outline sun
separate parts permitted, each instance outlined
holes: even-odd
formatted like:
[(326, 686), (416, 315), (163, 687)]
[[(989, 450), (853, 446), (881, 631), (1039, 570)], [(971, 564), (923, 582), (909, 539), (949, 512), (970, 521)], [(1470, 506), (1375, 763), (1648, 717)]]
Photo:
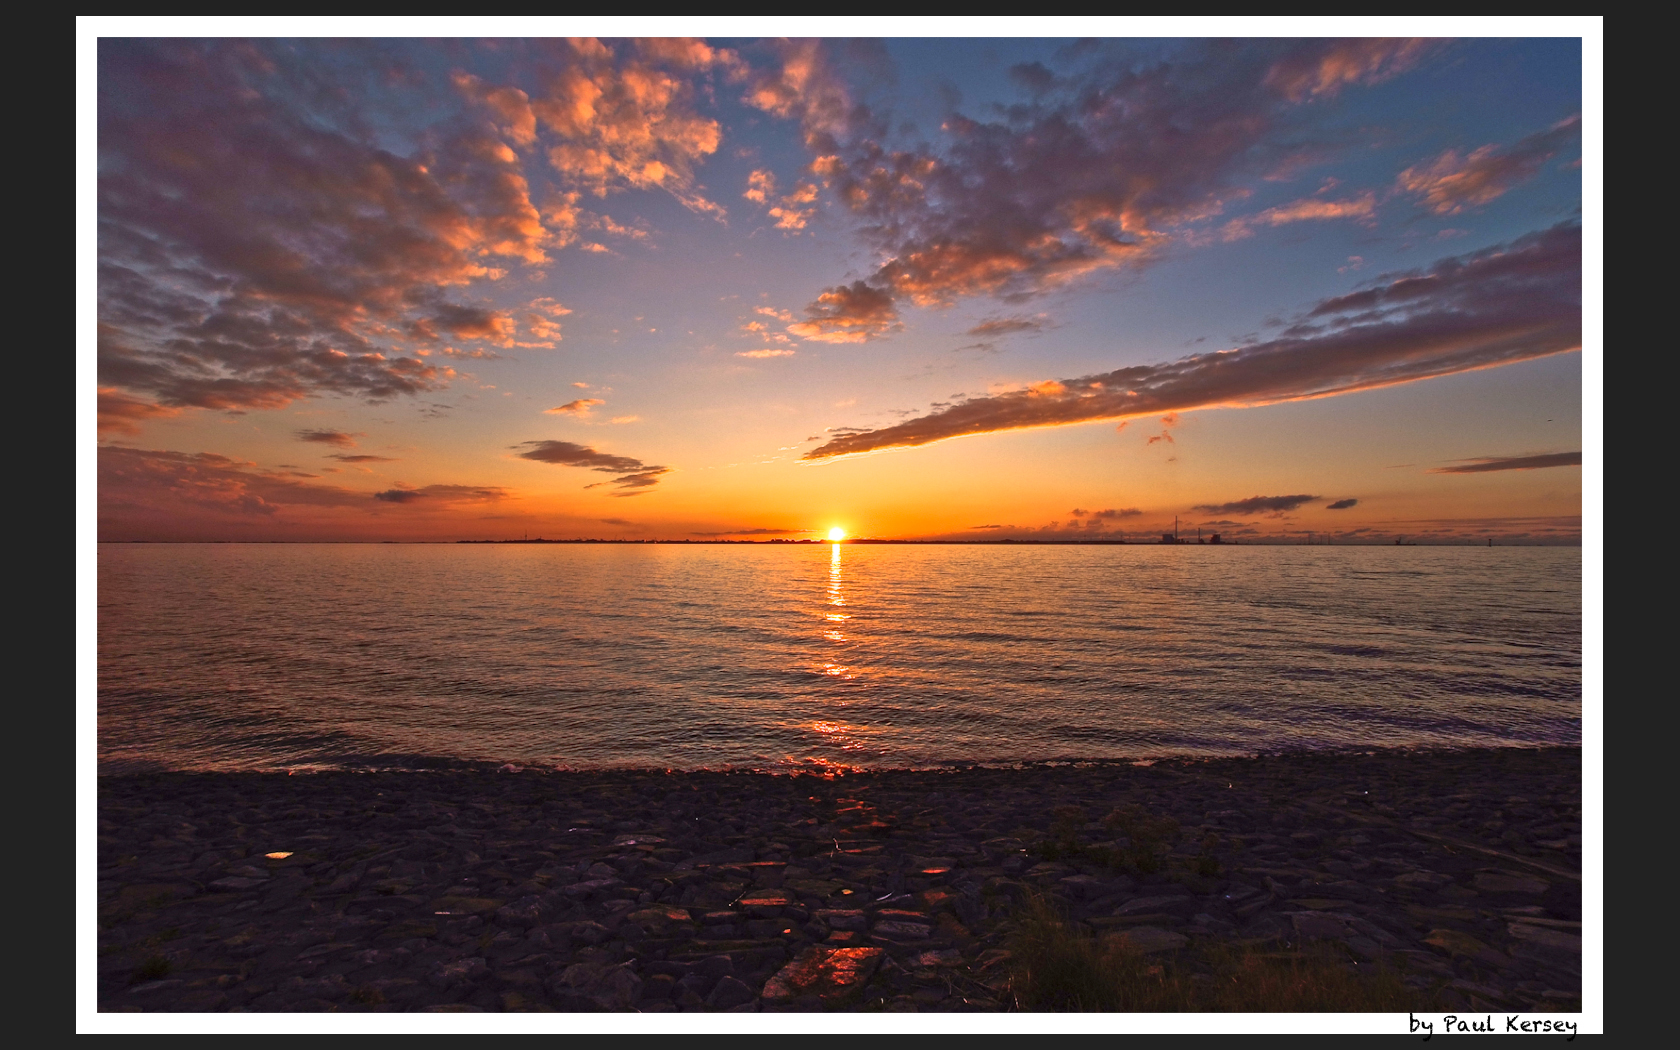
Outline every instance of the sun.
[(845, 530), (838, 526), (834, 526), (828, 532), (828, 540), (832, 542), (838, 542), (844, 539), (846, 535)]

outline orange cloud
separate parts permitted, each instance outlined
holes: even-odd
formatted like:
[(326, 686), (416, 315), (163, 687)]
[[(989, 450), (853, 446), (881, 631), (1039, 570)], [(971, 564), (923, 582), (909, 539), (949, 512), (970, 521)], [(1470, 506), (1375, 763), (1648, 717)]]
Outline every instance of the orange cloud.
[(605, 403), (604, 399), (594, 398), (579, 399), (545, 410), (545, 414), (571, 415), (578, 417), (587, 417), (593, 408)]
[(1470, 207), (1480, 206), (1498, 198), (1515, 185), (1533, 176), (1545, 162), (1580, 137), (1580, 118), (1577, 114), (1544, 131), (1525, 137), (1506, 150), (1492, 144), (1483, 146), (1462, 157), (1454, 150), (1448, 150), (1428, 164), (1411, 167), (1401, 173), (1397, 181), (1401, 189), (1420, 197), (1425, 207), (1437, 214), (1456, 214)]
[[(694, 166), (717, 149), (722, 136), (720, 124), (695, 112), (693, 74), (724, 63), (721, 53), (697, 41), (675, 47), (655, 41), (620, 54), (598, 40), (567, 41), (560, 49), (565, 65), (552, 79), (545, 94), (530, 103), (537, 120), (560, 138), (546, 153), (550, 163), (567, 181), (598, 197), (618, 188), (665, 189), (694, 210), (722, 215), (722, 209), (693, 190)], [(668, 63), (682, 66), (682, 75), (667, 72)]]
[(1320, 41), (1297, 48), (1271, 66), (1262, 83), (1292, 101), (1298, 102), (1320, 96), (1334, 96), (1344, 86), (1375, 83), (1403, 72), (1443, 45), (1443, 41), (1423, 39), (1376, 38)]
[(1374, 192), (1368, 191), (1356, 197), (1340, 200), (1328, 200), (1311, 197), (1267, 209), (1255, 215), (1232, 220), (1221, 229), (1223, 240), (1232, 241), (1252, 236), (1254, 227), (1262, 225), (1274, 227), (1296, 222), (1314, 220), (1352, 219), (1369, 223), (1374, 217), (1377, 201)]
[(776, 186), (776, 181), (772, 172), (765, 170), (753, 170), (748, 177), (748, 189), (741, 195), (746, 199), (761, 204), (766, 203), (770, 195), (774, 193)]
[(180, 409), (167, 407), (130, 396), (114, 388), (102, 387), (98, 389), (97, 425), (98, 431), (137, 436), (142, 430), (141, 423), (149, 419), (166, 418), (179, 414)]

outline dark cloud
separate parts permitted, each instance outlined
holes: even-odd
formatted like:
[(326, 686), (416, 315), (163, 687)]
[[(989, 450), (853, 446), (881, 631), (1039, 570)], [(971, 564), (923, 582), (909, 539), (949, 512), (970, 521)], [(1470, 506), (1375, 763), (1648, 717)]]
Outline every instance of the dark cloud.
[(598, 520), (602, 523), (622, 527), (633, 527), (635, 523), (619, 518), (606, 518)]
[(696, 532), (691, 535), (710, 537), (764, 535), (772, 536), (797, 535), (808, 533), (814, 530), (781, 529), (777, 528), (751, 528), (753, 529), (731, 530), (716, 532)]
[(521, 443), (526, 450), (518, 453), (519, 457), (538, 462), (577, 467), (621, 475), (612, 481), (585, 486), (591, 488), (608, 485), (627, 490), (613, 494), (621, 496), (641, 494), (656, 484), (661, 476), (670, 472), (670, 468), (650, 465), (631, 457), (608, 454), (577, 443), (554, 440), (541, 440)]
[(606, 486), (614, 486), (624, 491), (610, 493), (616, 497), (625, 497), (643, 494), (657, 484), (660, 477), (670, 472), (670, 468), (654, 467), (643, 471), (618, 477), (609, 482), (602, 482), (586, 486), (585, 489)]
[(507, 496), (506, 491), (498, 487), (447, 485), (438, 484), (415, 489), (397, 488), (374, 493), (373, 498), (379, 501), (400, 504), (406, 504), (421, 500), (444, 503), (478, 503), (499, 501)]
[[(370, 493), (310, 481), (312, 476), (291, 468), (267, 471), (254, 463), (212, 453), (196, 453), (103, 446), (99, 449), (98, 484), (102, 527), (164, 529), (166, 533), (193, 532), (195, 522), (230, 524), (257, 522), (294, 525), (323, 511), (355, 511), (354, 518), (365, 518), (370, 510)], [(404, 503), (422, 499), (441, 505), (490, 502), (508, 497), (504, 489), (486, 486), (434, 485), (416, 489), (395, 489), (373, 495), (374, 500), (385, 503)]]
[(296, 437), (301, 441), (326, 444), (342, 448), (350, 448), (356, 445), (355, 437), (366, 436), (360, 433), (350, 433), (333, 430), (305, 429), (296, 432)]
[(1545, 163), (1564, 149), (1580, 141), (1581, 118), (1577, 114), (1544, 131), (1525, 137), (1507, 148), (1487, 144), (1462, 157), (1455, 149), (1446, 151), (1430, 163), (1409, 168), (1400, 174), (1397, 181), (1401, 189), (1417, 196), (1425, 207), (1437, 214), (1455, 214), (1467, 208), (1489, 203), (1517, 184), (1535, 175)]
[(860, 280), (824, 291), (815, 302), (806, 307), (807, 320), (788, 325), (789, 331), (807, 340), (842, 343), (865, 341), (902, 328), (898, 320), (892, 297)]
[(1115, 519), (1141, 516), (1143, 512), (1137, 508), (1129, 508), (1117, 509), (1111, 508), (1093, 512), (1093, 519)]
[(326, 457), (343, 462), (350, 463), (397, 462), (394, 458), (368, 454), (356, 454), (352, 455), (338, 454), (330, 454)]
[(1215, 216), (1240, 194), (1239, 177), (1271, 173), (1297, 162), (1298, 154), (1320, 150), (1298, 128), (1313, 98), (1332, 96), (1347, 85), (1377, 81), (1413, 65), (1436, 45), (1406, 40), (1213, 41), (1143, 53), (1117, 44), (1097, 71), (1058, 77), (1040, 64), (1012, 71), (1032, 100), (996, 109), (985, 121), (953, 111), (942, 121), (942, 142), (897, 145), (890, 115), (872, 110), (839, 75), (828, 45), (810, 40), (782, 45), (780, 70), (757, 71), (747, 100), (772, 114), (800, 119), (812, 157), (811, 170), (854, 216), (884, 262), (860, 284), (886, 298), (933, 306), (978, 293), (1014, 299), (1036, 295), (1096, 270), (1146, 262), (1190, 223)]
[(1482, 251), (1441, 260), (1430, 269), (1383, 276), (1363, 290), (1321, 302), (1277, 338), (1226, 351), (1194, 355), (1164, 364), (1133, 366), (1062, 381), (1049, 380), (1018, 391), (970, 399), (888, 427), (833, 433), (827, 442), (803, 455), (812, 460), (1003, 430), (1063, 425), (1201, 408), (1253, 406), (1349, 393), (1505, 364), (1578, 349), (1581, 342), (1581, 228), (1561, 225)]
[(1430, 473), (1461, 474), (1511, 470), (1525, 470), (1564, 466), (1579, 466), (1582, 462), (1582, 452), (1577, 451), (1520, 457), (1484, 457), (1458, 464), (1434, 469)]
[(1349, 509), (1357, 505), (1359, 500), (1355, 498), (1347, 498), (1329, 504), (1326, 509), (1333, 510)]
[(1322, 498), (1314, 495), (1287, 495), (1283, 496), (1257, 496), (1218, 505), (1196, 505), (1193, 510), (1219, 514), (1239, 514), (1278, 513), (1296, 510), (1303, 505)]
[[(543, 263), (548, 235), (533, 204), (519, 162), (488, 123), (454, 105), (416, 105), (431, 86), (412, 58), (428, 44), (317, 40), (304, 47), (281, 41), (105, 39), (98, 55), (99, 368), (102, 381), (175, 407), (270, 408), (329, 392), (373, 401), (414, 394), (445, 385), (453, 373), (425, 362), (403, 345), (448, 336), (506, 343), (514, 321), (485, 306), (449, 298), (474, 281), (497, 278), (510, 265)], [(416, 113), (425, 113), (430, 126), (414, 126)]]
[(986, 319), (966, 331), (966, 335), (993, 337), (1025, 331), (1039, 331), (1045, 326), (1040, 319), (1017, 317), (996, 317)]

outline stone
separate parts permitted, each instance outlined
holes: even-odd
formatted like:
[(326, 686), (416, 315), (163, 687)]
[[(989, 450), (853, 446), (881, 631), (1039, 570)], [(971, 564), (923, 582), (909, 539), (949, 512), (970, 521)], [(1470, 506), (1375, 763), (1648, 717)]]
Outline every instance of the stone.
[(1314, 911), (1284, 913), (1290, 918), (1297, 937), (1303, 940), (1334, 939), (1344, 938), (1350, 934), (1350, 916), (1339, 914)]
[(1400, 886), (1412, 889), (1433, 889), (1451, 881), (1445, 876), (1431, 871), (1420, 870), (1402, 873), (1393, 880)]
[(1193, 906), (1194, 899), (1185, 895), (1168, 895), (1166, 896), (1150, 896), (1135, 898), (1122, 905), (1114, 911), (1113, 915), (1120, 916), (1138, 913), (1170, 911)]
[(833, 929), (861, 931), (867, 928), (867, 918), (862, 910), (850, 909), (818, 909), (813, 917), (825, 922)]
[(728, 1010), (755, 1001), (758, 996), (747, 984), (732, 976), (727, 976), (720, 979), (707, 999), (707, 1005), (718, 1010)]
[(498, 899), (461, 896), (444, 896), (433, 901), (425, 907), (434, 915), (481, 915), (495, 912), (502, 907), (505, 902)]
[(1543, 880), (1528, 876), (1505, 872), (1478, 872), (1474, 880), (1476, 890), (1487, 893), (1517, 893), (1533, 895), (1545, 894), (1551, 884)]
[(1091, 876), (1080, 874), (1060, 879), (1058, 883), (1066, 895), (1079, 900), (1089, 900), (1100, 896), (1108, 890), (1108, 882)]
[(621, 883), (617, 878), (594, 878), (575, 883), (561, 888), (560, 892), (571, 898), (581, 900), (599, 894), (603, 894)]
[(880, 965), (885, 955), (884, 949), (869, 947), (853, 947), (831, 948), (813, 945), (802, 952), (767, 981), (762, 992), (763, 999), (768, 1003), (792, 1001), (796, 996), (817, 995), (825, 1006), (839, 1005), (856, 997)]
[(495, 914), (497, 920), (503, 924), (524, 929), (539, 925), (545, 908), (542, 899), (536, 896), (525, 896), (498, 909)]
[(915, 958), (915, 964), (921, 968), (954, 967), (962, 965), (963, 957), (960, 951), (953, 949), (944, 949), (924, 952)]
[(462, 983), (478, 980), (488, 974), (488, 967), (485, 959), (481, 957), (469, 957), (444, 963), (433, 970), (427, 977), (428, 983), (440, 988), (447, 988)]
[(1508, 927), (1509, 935), (1515, 939), (1544, 947), (1564, 950), (1579, 953), (1582, 949), (1582, 939), (1579, 934), (1556, 928), (1513, 922)]
[(896, 920), (878, 921), (871, 930), (871, 936), (896, 942), (919, 940), (927, 940), (933, 929), (929, 924)]

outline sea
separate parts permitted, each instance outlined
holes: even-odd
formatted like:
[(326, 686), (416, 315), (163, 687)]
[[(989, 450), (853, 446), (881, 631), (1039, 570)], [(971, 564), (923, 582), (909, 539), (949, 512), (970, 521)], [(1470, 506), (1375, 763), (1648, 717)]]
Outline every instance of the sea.
[(1580, 745), (1582, 737), (1582, 549), (1554, 547), (810, 544), (100, 544), (97, 555), (97, 722), (99, 771), (417, 769), (480, 766), (820, 771), (1245, 755), (1295, 750)]

